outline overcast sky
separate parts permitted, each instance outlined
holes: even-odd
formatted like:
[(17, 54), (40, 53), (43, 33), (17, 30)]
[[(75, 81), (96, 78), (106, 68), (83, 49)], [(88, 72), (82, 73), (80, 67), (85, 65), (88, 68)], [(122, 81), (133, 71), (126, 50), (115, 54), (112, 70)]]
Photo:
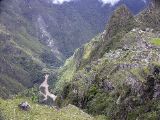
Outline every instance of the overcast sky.
[[(113, 5), (119, 1), (121, 0), (97, 0), (103, 3), (104, 4), (108, 3), (112, 5)], [(73, 1), (75, 0), (52, 0), (54, 4), (62, 4), (64, 2), (68, 2)]]

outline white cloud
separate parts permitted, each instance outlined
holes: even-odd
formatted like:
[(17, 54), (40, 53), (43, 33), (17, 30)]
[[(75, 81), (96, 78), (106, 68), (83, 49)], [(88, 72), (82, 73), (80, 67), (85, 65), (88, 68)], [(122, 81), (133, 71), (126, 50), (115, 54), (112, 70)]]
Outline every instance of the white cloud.
[[(112, 6), (119, 2), (121, 0), (97, 0), (104, 4), (111, 4)], [(77, 1), (75, 0), (51, 0), (53, 4), (63, 4), (65, 2)], [(141, 0), (145, 2), (147, 1), (145, 0)]]
[(119, 2), (121, 0), (100, 0), (99, 1), (104, 3), (102, 4), (109, 4), (113, 5)]
[(55, 4), (63, 4), (65, 2), (69, 2), (74, 0), (52, 0), (52, 3)]
[[(103, 3), (104, 4), (109, 4), (113, 5), (120, 1), (121, 0), (97, 0)], [(63, 4), (65, 2), (76, 1), (74, 0), (51, 0), (53, 4)]]

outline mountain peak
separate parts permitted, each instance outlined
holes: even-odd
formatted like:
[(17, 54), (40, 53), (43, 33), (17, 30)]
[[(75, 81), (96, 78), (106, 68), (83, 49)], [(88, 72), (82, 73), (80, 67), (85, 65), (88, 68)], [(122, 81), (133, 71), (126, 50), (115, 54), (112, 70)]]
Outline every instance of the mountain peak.
[(121, 30), (124, 29), (122, 30), (128, 31), (132, 29), (134, 24), (133, 25), (134, 21), (134, 17), (128, 8), (124, 5), (121, 6), (116, 10), (113, 12), (113, 14), (110, 19), (107, 26), (106, 30), (107, 32), (106, 37), (109, 38), (107, 37), (111, 38), (112, 37)]

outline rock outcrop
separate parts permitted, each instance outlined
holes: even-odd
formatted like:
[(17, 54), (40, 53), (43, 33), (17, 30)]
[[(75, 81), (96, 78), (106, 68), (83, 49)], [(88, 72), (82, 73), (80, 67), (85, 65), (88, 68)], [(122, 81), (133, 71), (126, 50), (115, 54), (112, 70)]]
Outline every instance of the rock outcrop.
[(17, 106), (22, 110), (27, 111), (31, 109), (31, 107), (28, 102), (27, 103), (26, 101), (21, 103)]

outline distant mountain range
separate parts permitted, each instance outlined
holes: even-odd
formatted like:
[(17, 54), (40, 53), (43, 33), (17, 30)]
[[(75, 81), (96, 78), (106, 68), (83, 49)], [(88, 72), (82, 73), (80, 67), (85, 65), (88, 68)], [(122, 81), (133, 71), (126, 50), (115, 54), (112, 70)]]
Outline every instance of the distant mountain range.
[[(54, 53), (56, 57), (60, 57), (63, 58), (62, 55), (65, 57), (72, 55), (73, 51), (78, 47), (85, 43), (90, 39), (96, 35), (98, 33), (104, 30), (104, 27), (108, 18), (113, 10), (118, 6), (122, 4), (126, 4), (133, 12), (136, 15), (139, 11), (143, 10), (146, 5), (146, 3), (141, 0), (127, 0), (121, 1), (115, 6), (111, 6), (108, 4), (102, 6), (102, 3), (98, 2), (98, 0), (80, 0), (72, 2), (64, 2), (66, 3), (59, 5), (53, 4), (52, 5), (51, 0), (45, 0), (47, 1), (41, 0), (26, 0), (22, 1), (18, 0), (14, 1), (7, 0), (9, 1), (3, 1), (5, 5), (4, 6), (4, 11), (2, 8), (2, 13), (7, 16), (8, 14), (8, 16), (12, 15), (12, 17), (16, 20), (20, 19), (18, 17), (25, 19), (26, 22), (32, 24), (32, 26), (34, 30), (34, 32), (28, 28), (24, 28), (29, 30), (27, 31), (32, 31), (30, 35), (35, 37), (39, 39), (42, 43), (45, 43), (53, 49), (57, 49), (59, 51), (58, 53)], [(8, 28), (13, 29), (10, 31), (15, 31), (16, 26), (16, 22), (12, 21), (9, 22), (13, 24), (11, 25), (7, 24), (8, 20), (10, 19), (5, 17), (3, 22)], [(14, 14), (16, 12), (17, 16), (13, 16)], [(52, 44), (48, 44), (51, 43), (52, 41)], [(12, 27), (15, 26), (15, 28)], [(40, 29), (43, 28), (43, 30)], [(3, 2), (2, 5), (3, 7)]]

